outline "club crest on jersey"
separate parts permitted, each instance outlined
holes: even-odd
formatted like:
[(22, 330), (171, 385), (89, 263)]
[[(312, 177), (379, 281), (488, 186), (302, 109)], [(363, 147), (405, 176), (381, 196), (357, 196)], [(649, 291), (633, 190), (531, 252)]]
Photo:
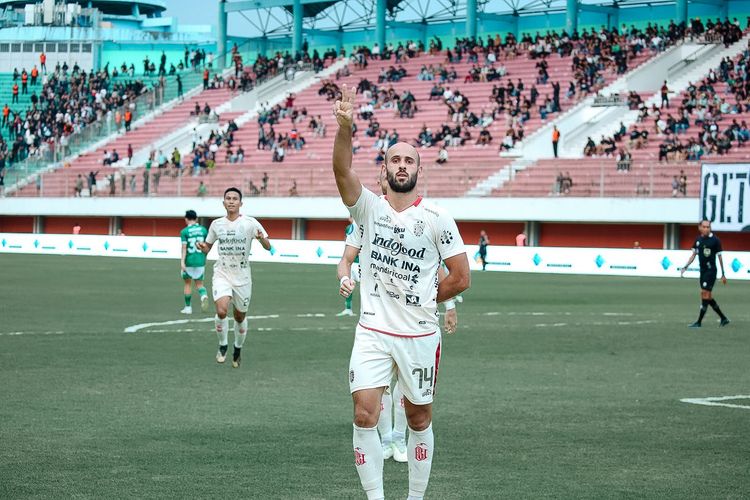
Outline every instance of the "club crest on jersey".
[(420, 220), (419, 220), (415, 222), (415, 223), (413, 232), (415, 236), (419, 237), (423, 234), (425, 225), (424, 221)]
[(415, 448), (415, 459), (418, 461), (423, 461), (427, 460), (428, 456), (428, 452), (426, 443), (418, 443)]
[(710, 257), (711, 255), (711, 249), (709, 248), (704, 248), (703, 251), (703, 255), (706, 257)]
[(354, 449), (355, 458), (355, 462), (356, 466), (360, 466), (366, 464), (365, 455), (362, 451), (360, 447)]
[(440, 242), (444, 245), (450, 244), (453, 240), (453, 236), (451, 231), (447, 230), (444, 230), (441, 235)]

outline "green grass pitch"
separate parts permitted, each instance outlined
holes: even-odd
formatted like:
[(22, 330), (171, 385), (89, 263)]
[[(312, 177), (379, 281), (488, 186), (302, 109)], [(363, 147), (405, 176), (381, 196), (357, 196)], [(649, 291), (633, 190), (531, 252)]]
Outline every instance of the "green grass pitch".
[[(0, 498), (221, 498), (296, 499), (363, 498), (351, 452), (351, 401), (346, 380), (355, 319), (333, 317), (342, 307), (333, 266), (255, 264), (251, 315), (278, 316), (253, 320), (239, 371), (215, 362), (216, 339), (211, 322), (151, 326), (134, 333), (123, 333), (129, 325), (184, 319), (177, 261), (3, 255), (0, 291)], [(680, 398), (750, 394), (750, 309), (750, 282), (716, 286), (716, 298), (734, 323), (720, 330), (710, 309), (701, 331), (685, 328), (696, 316), (699, 300), (696, 280), (473, 273), (473, 286), (459, 307), (458, 334), (445, 337), (434, 420), (436, 450), (428, 499), (530, 498), (746, 498), (750, 491), (750, 410), (685, 404)], [(386, 497), (406, 498), (407, 466), (390, 461), (385, 464)], [(750, 399), (731, 402), (750, 407)], [(191, 319), (207, 318), (198, 311)]]

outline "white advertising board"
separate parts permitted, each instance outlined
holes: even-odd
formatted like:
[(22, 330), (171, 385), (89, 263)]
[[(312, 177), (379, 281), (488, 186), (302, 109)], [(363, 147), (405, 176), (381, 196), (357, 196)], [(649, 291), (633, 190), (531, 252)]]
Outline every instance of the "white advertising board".
[[(633, 276), (676, 277), (680, 275), (679, 269), (689, 258), (690, 250), (656, 250), (491, 246), (488, 250), (488, 271)], [(179, 259), (181, 245), (178, 237), (152, 237), (0, 233), (0, 253), (44, 254)], [(322, 264), (337, 264), (344, 248), (343, 242), (335, 241), (289, 240), (273, 240), (271, 252), (264, 251), (256, 242), (250, 261), (265, 262)], [(723, 256), (726, 274), (729, 279), (750, 279), (750, 252), (724, 252)], [(472, 269), (480, 269), (476, 245), (466, 245)], [(698, 277), (697, 259), (685, 276)], [(215, 248), (209, 255), (209, 260), (215, 260)]]

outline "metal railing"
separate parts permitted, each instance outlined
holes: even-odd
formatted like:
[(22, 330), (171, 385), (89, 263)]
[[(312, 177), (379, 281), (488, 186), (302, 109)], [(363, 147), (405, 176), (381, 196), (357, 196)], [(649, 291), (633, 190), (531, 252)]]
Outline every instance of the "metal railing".
[[(111, 109), (102, 119), (92, 122), (68, 135), (53, 137), (42, 143), (40, 147), (20, 160), (8, 165), (5, 170), (4, 183), (6, 187), (31, 181), (30, 177), (42, 171), (57, 167), (65, 158), (79, 153), (98, 141), (118, 132), (125, 132), (126, 126), (124, 117), (126, 110), (130, 110), (132, 114), (131, 122), (154, 110), (164, 102), (164, 87), (155, 86), (133, 99), (126, 101), (123, 106)], [(115, 119), (119, 112), (120, 120)]]

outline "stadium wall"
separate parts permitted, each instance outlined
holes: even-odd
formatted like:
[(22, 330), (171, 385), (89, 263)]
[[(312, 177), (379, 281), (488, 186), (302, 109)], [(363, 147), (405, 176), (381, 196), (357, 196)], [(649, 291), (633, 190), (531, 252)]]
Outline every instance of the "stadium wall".
[[(524, 230), (538, 247), (605, 248), (633, 248), (636, 241), (643, 249), (670, 249), (670, 244), (666, 235), (670, 231), (669, 224), (629, 224), (537, 222), (457, 221), (458, 227), (466, 242), (476, 241), (481, 230), (486, 231), (493, 245), (513, 245), (518, 234)], [(26, 216), (0, 216), (0, 233), (71, 234), (73, 226), (78, 224), (82, 227), (81, 234), (90, 235), (103, 235), (120, 234), (143, 237), (166, 237), (176, 235), (184, 226), (184, 219), (171, 217), (49, 217), (40, 216), (35, 218)], [(345, 219), (324, 220), (318, 219), (285, 219), (259, 218), (272, 238), (285, 239), (338, 241), (343, 238), (344, 229), (349, 222)], [(735, 233), (723, 232), (718, 234), (727, 250), (750, 251), (750, 233)], [(685, 249), (690, 248), (697, 234), (696, 224), (677, 225), (677, 238), (672, 247)], [(209, 225), (211, 218), (203, 218), (202, 223)]]
[[(585, 248), (546, 248), (499, 246), (491, 246), (488, 251), (488, 271), (570, 274), (670, 277), (680, 277), (679, 269), (687, 260), (690, 254), (686, 251)], [(84, 256), (112, 256), (119, 257), (180, 259), (181, 242), (178, 237), (158, 237), (28, 234), (0, 233), (0, 253), (46, 254)], [(251, 256), (251, 261), (262, 262), (322, 264), (334, 265), (340, 260), (344, 245), (342, 241), (309, 241), (273, 239), (271, 252), (262, 251), (257, 245)], [(750, 280), (750, 252), (737, 252), (725, 251), (723, 256), (727, 279)], [(466, 245), (472, 270), (480, 269), (476, 245)], [(685, 275), (694, 279), (698, 274), (697, 262)], [(208, 256), (210, 260), (215, 260), (216, 251), (215, 247)]]
[[(486, 230), (494, 245), (513, 245), (517, 234), (525, 230), (530, 243), (543, 247), (632, 248), (637, 240), (642, 248), (660, 249), (689, 248), (695, 236), (699, 210), (699, 199), (688, 199), (516, 198), (459, 198), (432, 200), (448, 210), (456, 219), (466, 242), (476, 242), (480, 230)], [(75, 223), (82, 225), (82, 234), (123, 234), (135, 236), (173, 236), (183, 227), (183, 215), (187, 209), (196, 210), (204, 225), (223, 214), (220, 198), (140, 198), (101, 198), (52, 199), (0, 198), (0, 232), (52, 234), (70, 234)], [(304, 240), (339, 240), (342, 236), (348, 214), (338, 198), (247, 198), (244, 210), (261, 220), (273, 238)], [(720, 234), (726, 249), (750, 251), (750, 233), (725, 233)]]

